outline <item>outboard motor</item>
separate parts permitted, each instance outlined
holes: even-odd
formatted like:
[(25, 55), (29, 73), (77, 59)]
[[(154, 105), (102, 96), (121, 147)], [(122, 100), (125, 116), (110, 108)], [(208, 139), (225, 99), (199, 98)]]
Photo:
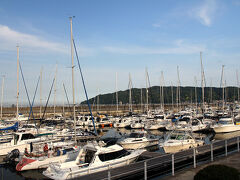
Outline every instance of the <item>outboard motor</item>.
[(18, 149), (15, 149), (13, 150), (9, 153), (7, 155), (4, 159), (4, 161), (10, 163), (14, 163), (16, 158), (19, 158), (20, 153)]

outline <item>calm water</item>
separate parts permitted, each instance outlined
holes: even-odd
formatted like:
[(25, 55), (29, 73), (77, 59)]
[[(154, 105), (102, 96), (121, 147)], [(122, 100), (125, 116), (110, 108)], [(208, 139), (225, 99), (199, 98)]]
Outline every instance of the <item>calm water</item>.
[[(13, 180), (32, 179), (46, 179), (42, 174), (42, 170), (35, 170), (20, 172), (16, 172), (15, 167), (7, 165), (2, 165), (4, 164), (0, 165), (0, 180)], [(212, 134), (204, 134), (198, 133), (197, 135), (204, 138), (206, 144), (209, 144), (212, 139), (219, 140), (227, 139), (236, 136), (240, 136), (240, 132), (236, 132), (232, 133), (216, 134), (215, 136)], [(167, 132), (163, 132), (158, 130), (152, 130), (154, 131), (149, 131), (152, 135), (157, 137), (162, 139)], [(129, 129), (122, 128), (117, 130), (123, 136), (130, 133), (132, 131)], [(115, 128), (105, 128), (103, 129), (99, 129), (98, 133), (100, 134), (98, 135), (102, 135), (106, 134), (109, 130), (109, 129), (113, 130)]]

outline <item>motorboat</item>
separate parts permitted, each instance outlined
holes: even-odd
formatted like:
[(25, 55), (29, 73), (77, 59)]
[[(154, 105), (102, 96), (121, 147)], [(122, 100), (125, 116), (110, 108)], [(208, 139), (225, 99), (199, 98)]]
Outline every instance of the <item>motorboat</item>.
[(4, 143), (0, 144), (0, 156), (4, 156), (8, 154), (10, 152), (15, 149), (17, 149), (21, 152), (22, 152), (27, 148), (29, 152), (31, 148), (31, 143), (43, 142), (45, 141), (53, 138), (53, 134), (44, 134), (34, 135), (31, 133), (25, 132), (23, 133), (14, 133), (13, 136), (12, 140), (9, 142)]
[(119, 141), (118, 144), (119, 144), (125, 149), (139, 149), (148, 147), (152, 146), (157, 145), (159, 140), (155, 138), (152, 136), (148, 136), (146, 131), (135, 131), (131, 133), (129, 137)]
[(167, 137), (163, 141), (159, 143), (159, 147), (163, 149), (165, 153), (175, 153), (179, 151), (186, 150), (195, 147), (200, 146), (204, 144), (204, 142), (203, 140), (194, 138), (192, 134), (189, 132), (183, 132), (173, 131), (167, 135)]
[(124, 128), (130, 126), (131, 122), (131, 120), (128, 116), (128, 118), (124, 118), (124, 117), (118, 120), (118, 121), (114, 123), (114, 127), (119, 128)]
[(240, 131), (240, 123), (237, 122), (235, 125), (233, 118), (229, 117), (224, 117), (226, 118), (220, 118), (218, 122), (213, 128), (213, 129), (215, 132), (216, 133), (225, 133), (229, 132)]
[[(18, 171), (22, 171), (34, 169), (39, 169), (46, 168), (48, 167), (50, 163), (59, 163), (71, 161), (76, 159), (77, 156), (80, 149), (79, 147), (70, 147), (72, 146), (61, 147), (61, 143), (60, 145), (59, 142), (57, 146), (56, 142), (52, 147), (58, 147), (58, 149), (56, 152), (49, 154), (51, 153), (47, 153), (47, 154), (43, 152), (32, 153), (24, 154), (24, 156), (19, 158), (21, 159), (19, 162), (16, 166), (16, 170)], [(60, 147), (62, 148), (60, 149), (59, 149)]]
[(108, 169), (109, 167), (114, 168), (124, 166), (135, 161), (144, 151), (144, 150), (127, 151), (117, 144), (106, 147), (95, 143), (89, 143), (82, 148), (77, 156), (76, 160), (68, 162), (60, 163), (56, 163), (50, 164), (48, 168), (43, 173), (43, 175), (51, 179), (67, 179), (78, 178), (87, 174), (92, 173), (103, 171)]

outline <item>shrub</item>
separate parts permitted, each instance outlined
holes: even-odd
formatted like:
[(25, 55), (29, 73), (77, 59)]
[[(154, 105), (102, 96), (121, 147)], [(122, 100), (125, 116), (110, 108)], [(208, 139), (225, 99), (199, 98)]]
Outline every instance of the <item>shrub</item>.
[(194, 176), (194, 180), (239, 180), (240, 175), (237, 169), (223, 165), (210, 165), (201, 170)]

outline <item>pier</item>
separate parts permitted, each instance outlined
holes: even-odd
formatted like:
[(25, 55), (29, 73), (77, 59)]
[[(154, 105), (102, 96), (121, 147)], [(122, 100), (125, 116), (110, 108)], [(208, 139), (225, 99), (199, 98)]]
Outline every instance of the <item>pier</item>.
[[(188, 168), (196, 168), (198, 165), (215, 161), (217, 159), (220, 157), (227, 157), (231, 153), (235, 152), (239, 152), (239, 141), (240, 137), (234, 137), (234, 138), (212, 142), (211, 144), (205, 145), (195, 148), (173, 154), (163, 154), (155, 152), (146, 152), (142, 155), (144, 159), (148, 157), (148, 159), (131, 164), (122, 167), (111, 169), (110, 165), (108, 170), (102, 172), (86, 175), (80, 178), (85, 180), (96, 179), (94, 180), (100, 179), (104, 179), (108, 180), (113, 179), (143, 179), (145, 180), (149, 178), (157, 177), (162, 176), (162, 177), (167, 176), (175, 176), (175, 172)], [(90, 174), (91, 168), (87, 170)]]

